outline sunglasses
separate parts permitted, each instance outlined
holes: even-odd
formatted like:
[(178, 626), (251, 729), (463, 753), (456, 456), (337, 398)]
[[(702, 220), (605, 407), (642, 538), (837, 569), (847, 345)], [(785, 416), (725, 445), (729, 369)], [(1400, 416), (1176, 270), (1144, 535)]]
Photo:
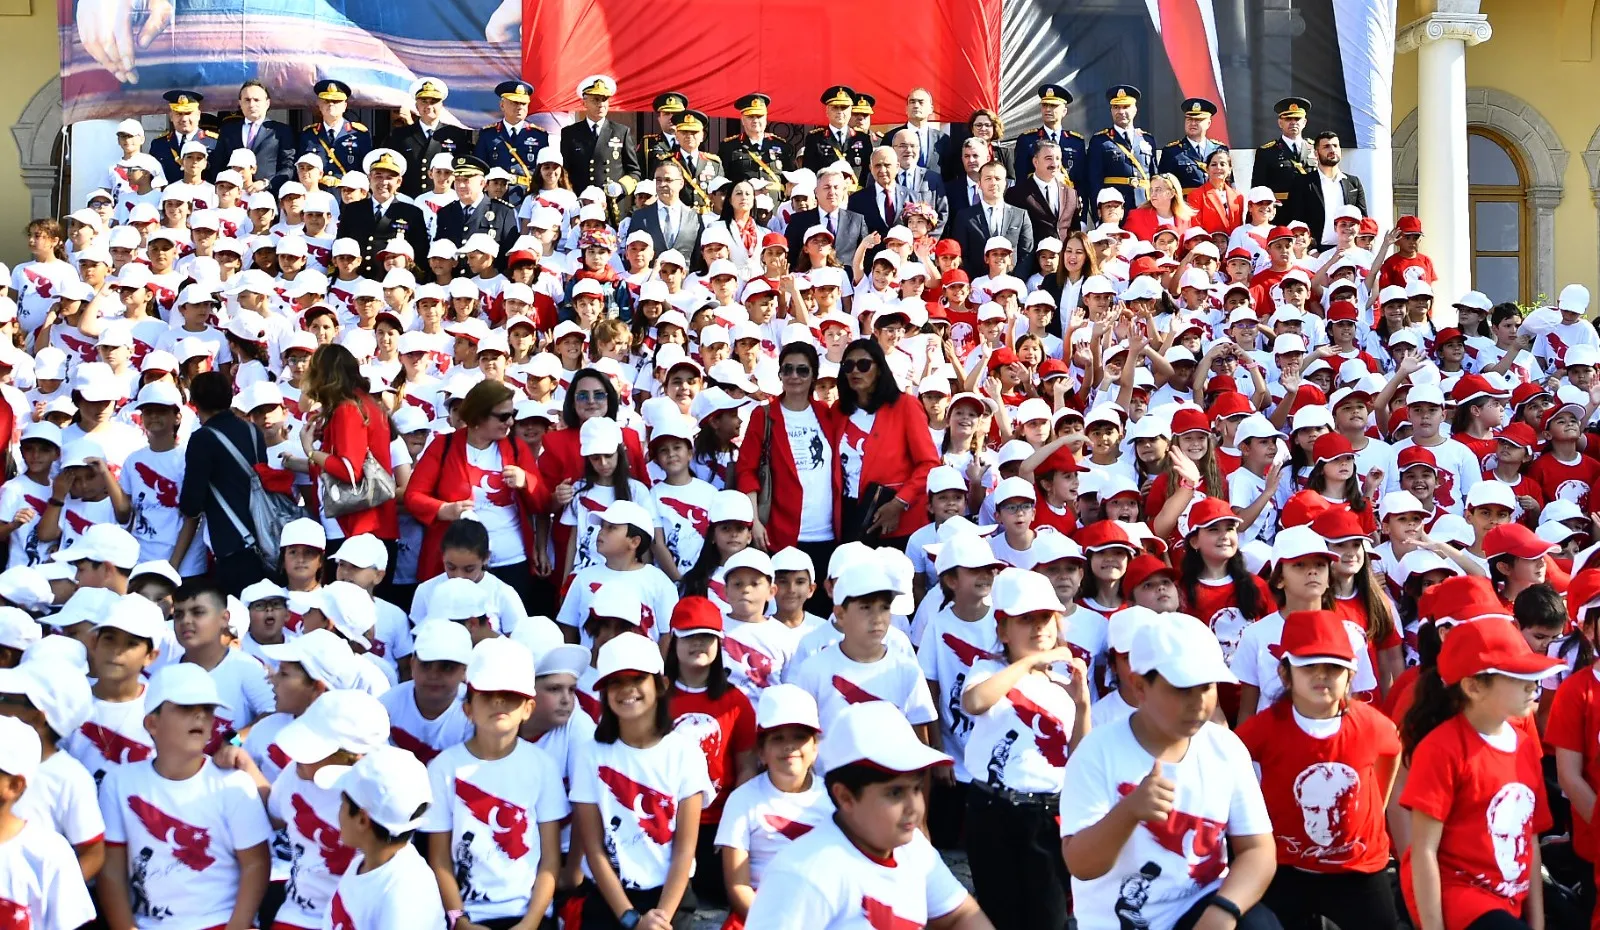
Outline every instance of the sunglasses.
[(872, 370), (875, 366), (874, 360), (867, 358), (859, 358), (852, 360), (846, 359), (840, 363), (840, 371), (846, 374), (858, 372), (865, 373)]
[(809, 377), (812, 373), (812, 368), (808, 365), (785, 365), (780, 367), (780, 375), (783, 377)]
[(575, 401), (582, 403), (603, 403), (608, 401), (608, 395), (602, 391), (593, 392), (581, 391), (574, 394)]
[(491, 412), (490, 416), (503, 424), (511, 422), (515, 416), (515, 411), (495, 412)]

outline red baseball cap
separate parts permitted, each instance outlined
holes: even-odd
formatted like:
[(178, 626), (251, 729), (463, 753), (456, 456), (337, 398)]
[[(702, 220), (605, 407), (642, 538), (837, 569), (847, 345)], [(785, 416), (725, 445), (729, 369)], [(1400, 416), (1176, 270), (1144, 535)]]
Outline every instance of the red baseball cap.
[(1488, 617), (1511, 619), (1510, 612), (1505, 606), (1488, 578), (1480, 576), (1455, 575), (1425, 590), (1418, 602), (1417, 613), (1419, 617), (1430, 621), (1437, 625), (1457, 625)]
[(1576, 625), (1583, 610), (1600, 598), (1600, 569), (1586, 569), (1572, 577), (1566, 595), (1566, 601), (1569, 617)]
[(1091, 471), (1090, 467), (1079, 463), (1073, 453), (1065, 447), (1061, 447), (1044, 460), (1035, 470), (1036, 475), (1042, 475), (1052, 472), (1064, 472), (1081, 473)]
[(1282, 509), (1280, 516), (1280, 528), (1286, 528), (1312, 525), (1316, 519), (1337, 506), (1332, 503), (1323, 495), (1311, 490), (1303, 490), (1291, 496)]
[[(941, 288), (957, 284), (970, 284), (970, 279), (967, 273), (961, 269), (952, 269), (942, 273), (941, 280)], [(941, 244), (949, 241), (951, 240), (941, 240)]]
[(1294, 231), (1285, 226), (1275, 226), (1270, 229), (1266, 239), (1268, 245), (1278, 240), (1286, 238), (1293, 240), (1295, 235)]
[(1368, 536), (1363, 530), (1359, 517), (1347, 507), (1333, 507), (1313, 519), (1310, 525), (1315, 532), (1329, 542), (1344, 542), (1356, 539), (1368, 540)]
[(724, 633), (724, 624), (721, 610), (709, 599), (699, 596), (689, 596), (679, 599), (671, 614), (670, 629), (676, 635), (715, 634), (720, 640)]
[(1237, 247), (1229, 251), (1226, 256), (1225, 261), (1243, 260), (1253, 262), (1255, 257), (1247, 250), (1241, 247)]
[(1439, 331), (1435, 339), (1435, 346), (1441, 346), (1451, 341), (1458, 340), (1465, 341), (1465, 335), (1459, 329), (1452, 327), (1447, 327)]
[(1327, 610), (1295, 611), (1286, 616), (1280, 640), (1281, 655), (1293, 666), (1300, 667), (1315, 664), (1334, 664), (1354, 671), (1356, 667), (1355, 654), (1342, 619), (1336, 612)]
[(1311, 406), (1326, 406), (1328, 399), (1325, 393), (1315, 384), (1304, 383), (1298, 386), (1294, 399), (1291, 404), (1290, 412), (1291, 416), (1303, 408)]
[(1015, 353), (1011, 348), (1002, 346), (991, 354), (987, 366), (990, 371), (1000, 367), (1016, 363), (1018, 359)]
[(1400, 427), (1409, 424), (1408, 414), (1408, 410), (1404, 405), (1393, 409), (1389, 417), (1385, 434), (1387, 436), (1392, 436), (1398, 431)]
[(1237, 523), (1240, 519), (1226, 499), (1207, 496), (1193, 503), (1186, 515), (1189, 533), (1225, 520), (1231, 520)]
[(1327, 461), (1331, 461), (1346, 456), (1354, 456), (1355, 451), (1349, 440), (1341, 434), (1331, 432), (1321, 436), (1313, 444), (1313, 465)]
[(1124, 548), (1135, 554), (1139, 553), (1139, 547), (1134, 544), (1128, 535), (1115, 520), (1102, 520), (1078, 530), (1073, 537), (1086, 552), (1112, 548)]
[(1210, 432), (1210, 421), (1204, 412), (1196, 408), (1190, 407), (1184, 407), (1173, 413), (1169, 433), (1173, 437), (1190, 432)]
[(1554, 551), (1557, 547), (1538, 537), (1536, 533), (1520, 523), (1510, 522), (1496, 527), (1485, 535), (1483, 545), (1486, 558), (1491, 558), (1507, 555), (1523, 559), (1536, 559)]
[(1551, 393), (1538, 382), (1524, 382), (1516, 387), (1512, 392), (1511, 400), (1514, 407), (1520, 407), (1530, 401), (1542, 395), (1547, 396)]
[(1515, 625), (1508, 619), (1490, 617), (1457, 627), (1444, 642), (1437, 661), (1437, 669), (1445, 685), (1454, 685), (1466, 678), (1487, 672), (1523, 680), (1539, 680), (1564, 664), (1563, 660), (1534, 653)]
[(1128, 273), (1129, 282), (1140, 276), (1159, 274), (1161, 270), (1157, 261), (1153, 256), (1143, 255), (1130, 262)]
[[(961, 254), (960, 244), (955, 239), (940, 239), (936, 244), (933, 251), (934, 256), (957, 256)], [(946, 272), (944, 277), (948, 280), (950, 272)]]
[(1406, 215), (1397, 219), (1395, 227), (1401, 235), (1422, 235), (1423, 231), (1419, 218), (1413, 215)]
[(1359, 320), (1359, 311), (1353, 302), (1345, 300), (1338, 300), (1331, 303), (1328, 309), (1327, 318), (1328, 322), (1337, 322), (1344, 321), (1355, 322)]
[(1071, 374), (1071, 368), (1063, 359), (1049, 358), (1040, 363), (1037, 369), (1037, 375), (1041, 382), (1051, 377), (1060, 376), (1066, 376)]
[(1436, 458), (1432, 451), (1424, 447), (1413, 445), (1401, 451), (1397, 457), (1397, 469), (1402, 474), (1411, 467), (1420, 466), (1425, 466), (1437, 472), (1439, 469)]
[(1176, 581), (1178, 571), (1156, 555), (1141, 554), (1131, 561), (1123, 577), (1121, 584), (1121, 593), (1128, 598), (1137, 587), (1153, 577), (1163, 574)]
[(1496, 432), (1496, 439), (1502, 441), (1514, 444), (1530, 450), (1537, 447), (1537, 437), (1532, 427), (1523, 422), (1518, 421)]
[(1256, 412), (1249, 399), (1236, 391), (1226, 391), (1217, 395), (1207, 413), (1213, 422), (1236, 415), (1246, 415)]
[(1204, 389), (1206, 393), (1230, 392), (1235, 393), (1239, 391), (1236, 379), (1230, 375), (1214, 375), (1207, 380)]
[(1364, 218), (1360, 221), (1357, 233), (1358, 236), (1376, 236), (1379, 231), (1379, 225), (1376, 219), (1370, 216)]
[(778, 247), (787, 248), (787, 240), (783, 234), (775, 232), (767, 232), (762, 239), (761, 247), (762, 251), (768, 248)]
[(1484, 376), (1477, 374), (1466, 374), (1459, 378), (1451, 391), (1451, 397), (1459, 404), (1465, 404), (1481, 397), (1498, 397), (1503, 398), (1507, 396), (1506, 392), (1495, 387)]

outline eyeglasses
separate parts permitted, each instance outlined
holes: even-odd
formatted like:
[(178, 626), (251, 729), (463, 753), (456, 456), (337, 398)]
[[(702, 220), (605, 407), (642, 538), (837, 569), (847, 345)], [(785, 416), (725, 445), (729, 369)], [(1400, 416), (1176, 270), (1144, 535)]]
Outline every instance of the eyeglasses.
[(1016, 501), (1003, 504), (998, 507), (999, 512), (1007, 514), (1018, 514), (1035, 511), (1036, 507), (1035, 503), (1024, 501)]
[(607, 402), (608, 396), (604, 391), (581, 391), (574, 394), (575, 401), (581, 403), (602, 403)]
[(490, 416), (503, 424), (511, 422), (515, 416), (515, 411), (495, 412), (491, 412)]
[(846, 374), (858, 372), (865, 373), (872, 370), (875, 366), (875, 362), (869, 358), (858, 358), (853, 360), (849, 359), (843, 360), (840, 364), (840, 371)]
[(783, 377), (810, 377), (813, 370), (809, 365), (785, 365), (780, 367), (780, 375)]

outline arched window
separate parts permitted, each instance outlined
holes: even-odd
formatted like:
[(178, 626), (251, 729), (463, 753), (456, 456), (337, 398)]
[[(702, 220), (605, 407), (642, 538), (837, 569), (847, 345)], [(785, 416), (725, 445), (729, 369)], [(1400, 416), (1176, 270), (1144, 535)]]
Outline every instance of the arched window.
[(1507, 301), (1527, 302), (1533, 295), (1529, 295), (1528, 239), (1526, 197), (1526, 175), (1511, 147), (1485, 129), (1471, 126), (1468, 137), (1468, 163), (1470, 230), (1474, 287), (1496, 302)]

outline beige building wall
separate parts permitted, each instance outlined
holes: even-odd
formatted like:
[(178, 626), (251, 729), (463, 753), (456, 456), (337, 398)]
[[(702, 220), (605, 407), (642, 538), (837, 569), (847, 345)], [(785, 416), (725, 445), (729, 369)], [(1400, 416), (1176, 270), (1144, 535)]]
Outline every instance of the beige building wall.
[(27, 259), (25, 226), (34, 213), (34, 199), (23, 177), (23, 156), (16, 137), (20, 131), (27, 145), (36, 151), (45, 140), (36, 136), (37, 116), (47, 112), (48, 134), (53, 135), (60, 124), (59, 92), (55, 87), (59, 64), (56, 7), (50, 0), (0, 0), (0, 32), (5, 44), (3, 72), (10, 92), (0, 96), (0, 126), (7, 130), (0, 138), (0, 261), (10, 265)]

